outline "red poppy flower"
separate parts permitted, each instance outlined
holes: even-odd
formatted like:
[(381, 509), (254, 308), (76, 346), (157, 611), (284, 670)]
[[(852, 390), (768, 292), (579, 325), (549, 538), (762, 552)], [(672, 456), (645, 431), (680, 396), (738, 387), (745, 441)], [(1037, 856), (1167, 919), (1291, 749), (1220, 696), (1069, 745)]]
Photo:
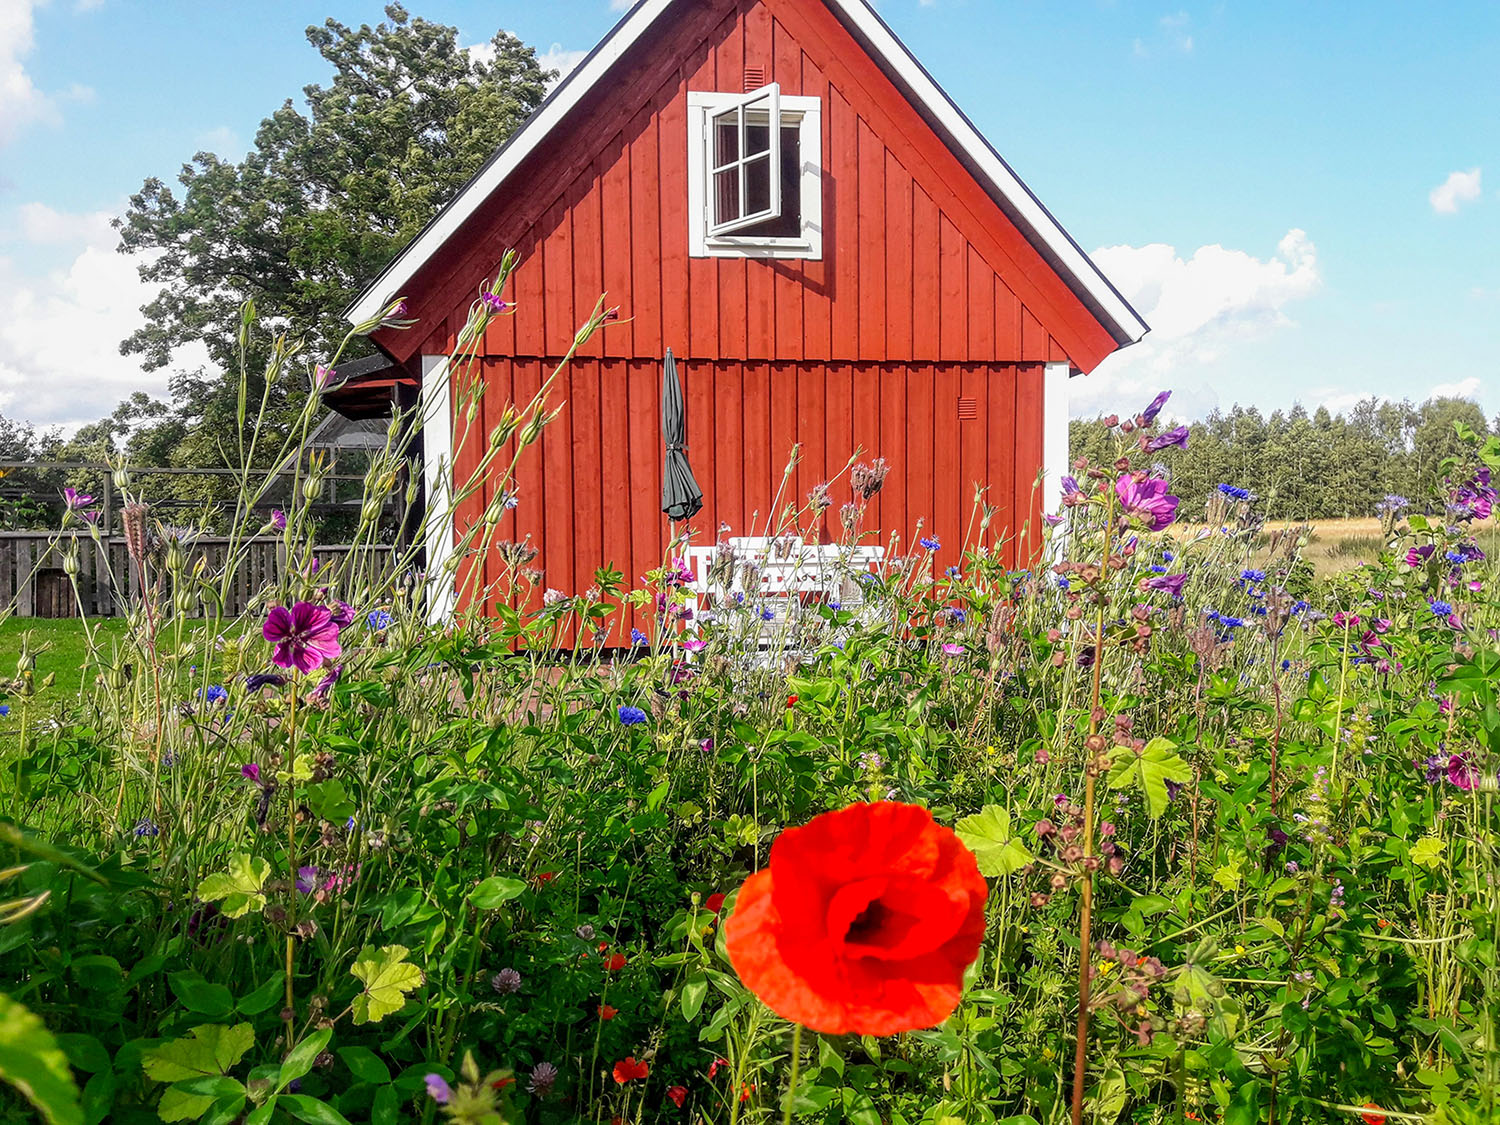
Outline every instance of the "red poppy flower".
[(601, 953), (605, 952), (609, 946), (608, 942), (600, 942), (598, 946), (598, 951)]
[(544, 886), (556, 879), (557, 873), (553, 871), (538, 873), (535, 877), (535, 881), (538, 886)]
[(728, 1060), (722, 1057), (716, 1057), (711, 1064), (708, 1073), (709, 1080), (713, 1080), (718, 1070), (722, 1067), (727, 1068), (729, 1064)]
[(611, 1020), (616, 1016), (618, 1010), (616, 1008), (606, 1004), (600, 1004), (597, 1009), (599, 1018), (606, 1021)]
[(748, 1100), (756, 1089), (756, 1084), (742, 1084), (742, 1087), (739, 1098), (740, 1102), (744, 1102)]
[(627, 962), (626, 955), (619, 953), (615, 953), (604, 959), (604, 968), (609, 971), (617, 971), (625, 966)]
[(804, 827), (785, 830), (771, 847), (769, 865), (746, 880), (725, 930), (729, 956), (743, 983), (780, 1016), (822, 1033), (886, 1035), (936, 1026), (950, 1015), (960, 1000), (964, 970), (977, 956), (984, 933), (987, 888), (974, 857), (950, 829), (937, 825), (926, 808), (894, 802), (877, 802), (823, 814)]
[(799, 695), (793, 694), (788, 696), (787, 701), (787, 707), (790, 708), (795, 707), (799, 700)]
[(649, 1071), (647, 1064), (635, 1060), (633, 1056), (627, 1056), (626, 1058), (617, 1062), (613, 1069), (613, 1076), (616, 1083), (622, 1085), (636, 1079), (644, 1079), (648, 1077)]
[(666, 1092), (667, 1098), (672, 1101), (677, 1108), (681, 1108), (685, 1103), (688, 1092), (686, 1088), (680, 1085), (676, 1085), (669, 1088)]
[(1365, 1103), (1363, 1108), (1374, 1112), (1365, 1112), (1361, 1114), (1362, 1120), (1368, 1125), (1385, 1125), (1387, 1119), (1385, 1115), (1379, 1111), (1379, 1107), (1372, 1103)]
[(717, 914), (722, 907), (725, 899), (725, 895), (721, 893), (714, 893), (708, 897), (704, 904), (705, 909), (713, 913)]

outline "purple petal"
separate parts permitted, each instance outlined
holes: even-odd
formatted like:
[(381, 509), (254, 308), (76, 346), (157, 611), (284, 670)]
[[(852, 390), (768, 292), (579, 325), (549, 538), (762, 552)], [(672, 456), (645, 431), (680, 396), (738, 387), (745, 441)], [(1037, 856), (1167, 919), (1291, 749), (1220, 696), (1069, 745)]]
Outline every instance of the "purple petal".
[(263, 627), (263, 638), (269, 642), (276, 643), (283, 641), (290, 632), (293, 626), (293, 616), (286, 608), (279, 606), (273, 606), (267, 615), (266, 621)]

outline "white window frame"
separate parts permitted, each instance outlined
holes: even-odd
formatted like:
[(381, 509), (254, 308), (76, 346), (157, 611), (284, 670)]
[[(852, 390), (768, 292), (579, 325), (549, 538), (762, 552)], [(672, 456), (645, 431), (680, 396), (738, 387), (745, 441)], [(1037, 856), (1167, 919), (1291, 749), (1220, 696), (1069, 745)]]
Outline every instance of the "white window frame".
[(749, 95), (724, 92), (690, 91), (688, 95), (688, 210), (690, 253), (691, 257), (766, 258), (820, 260), (823, 256), (822, 187), (823, 154), (820, 98), (801, 96), (778, 96), (778, 111), (783, 126), (797, 120), (799, 126), (801, 231), (797, 237), (746, 236), (729, 233), (711, 235), (711, 122), (714, 116), (764, 96), (764, 90)]
[[(707, 113), (708, 201), (712, 210), (718, 195), (717, 177), (723, 172), (733, 172), (737, 180), (737, 197), (741, 213), (727, 220), (712, 213), (708, 218), (710, 238), (718, 238), (782, 215), (782, 161), (780, 95), (779, 84), (772, 83), (747, 94), (722, 110)], [(768, 204), (763, 210), (747, 213), (743, 211), (749, 194), (747, 171), (763, 161), (767, 168)], [(767, 147), (764, 152), (748, 153), (747, 115), (761, 112), (758, 108), (763, 102), (767, 119)], [(722, 165), (717, 163), (717, 130), (721, 124), (730, 124), (737, 132), (736, 157)]]

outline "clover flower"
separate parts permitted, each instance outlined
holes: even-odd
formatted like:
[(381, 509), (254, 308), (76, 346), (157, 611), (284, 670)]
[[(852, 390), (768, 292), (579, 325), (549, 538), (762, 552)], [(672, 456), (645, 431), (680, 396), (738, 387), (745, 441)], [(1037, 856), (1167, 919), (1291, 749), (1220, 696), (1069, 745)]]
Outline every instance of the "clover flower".
[(495, 973), (491, 978), (490, 983), (493, 991), (500, 995), (510, 995), (519, 991), (522, 984), (522, 977), (516, 969), (508, 967)]
[(558, 1068), (550, 1062), (542, 1061), (533, 1068), (527, 1087), (528, 1091), (540, 1097), (545, 1096), (551, 1092), (558, 1078)]

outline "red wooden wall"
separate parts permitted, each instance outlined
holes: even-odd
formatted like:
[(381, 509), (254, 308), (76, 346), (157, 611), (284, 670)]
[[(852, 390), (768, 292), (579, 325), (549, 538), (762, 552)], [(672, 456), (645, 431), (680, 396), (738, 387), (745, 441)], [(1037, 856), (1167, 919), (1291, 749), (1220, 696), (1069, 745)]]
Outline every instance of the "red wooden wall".
[[(793, 499), (839, 472), (856, 449), (889, 459), (894, 469), (872, 514), (885, 534), (900, 532), (907, 543), (918, 518), (944, 541), (943, 564), (955, 561), (977, 483), (987, 484), (1005, 530), (1036, 525), (1032, 485), (1042, 458), (1041, 364), (1062, 359), (1088, 371), (1116, 344), (820, 0), (695, 0), (665, 19), (416, 276), (406, 295), (411, 312), (427, 327), (378, 337), (396, 359), (449, 352), (455, 326), (508, 246), (520, 252), (510, 292), (519, 311), (492, 324), (484, 344), (485, 416), (491, 419), (507, 400), (525, 401), (566, 348), (602, 291), (627, 319), (589, 342), (553, 396), (568, 403), (539, 450), (521, 460), (521, 506), (499, 531), (500, 538), (534, 537), (549, 585), (573, 594), (587, 587), (594, 567), (611, 560), (632, 580), (660, 562), (668, 527), (660, 511), (659, 363), (670, 346), (680, 361), (689, 403), (689, 455), (707, 497), (697, 541), (710, 543), (720, 520), (747, 534), (753, 510), (765, 517), (791, 446), (803, 443)], [(821, 262), (688, 257), (686, 95), (689, 90), (739, 91), (746, 67), (758, 67), (788, 95), (816, 96), (823, 107), (824, 256)], [(976, 400), (976, 419), (958, 419), (959, 398)]]

